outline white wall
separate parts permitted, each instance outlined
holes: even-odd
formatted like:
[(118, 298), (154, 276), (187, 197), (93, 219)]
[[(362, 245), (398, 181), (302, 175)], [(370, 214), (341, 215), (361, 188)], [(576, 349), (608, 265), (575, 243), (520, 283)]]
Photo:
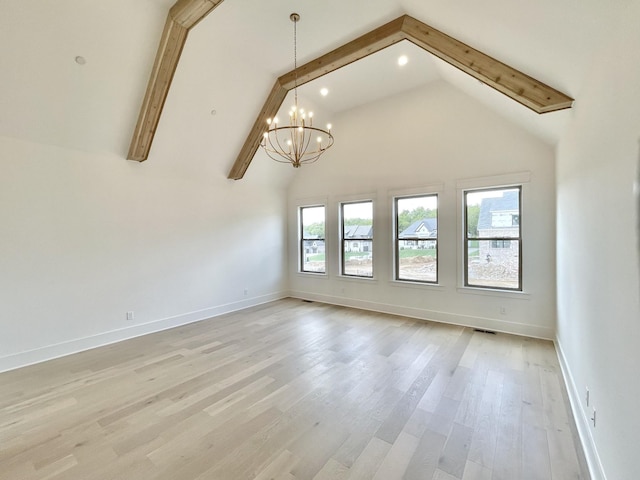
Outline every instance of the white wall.
[[(286, 240), (286, 191), (249, 179), (239, 182), (225, 179), (226, 162), (216, 162), (214, 154), (209, 161), (217, 166), (217, 174), (192, 168), (190, 158), (154, 153), (146, 163), (129, 162), (118, 156), (77, 151), (0, 136), (0, 362), (0, 371), (56, 356), (237, 309), (283, 296), (286, 292), (286, 262), (283, 245)], [(134, 311), (134, 321), (126, 321), (126, 311)]]
[[(294, 296), (372, 309), (553, 339), (555, 332), (555, 258), (554, 249), (555, 227), (555, 170), (553, 149), (444, 82), (435, 84), (347, 112), (333, 120), (336, 143), (316, 164), (299, 169), (289, 191), (289, 270), (291, 290)], [(530, 172), (531, 181), (525, 185), (523, 212), (523, 277), (524, 293), (484, 293), (458, 288), (462, 283), (459, 235), (460, 213), (458, 182), (465, 179), (486, 177), (517, 172)], [(440, 286), (416, 286), (392, 282), (392, 240), (391, 195), (395, 190), (422, 186), (436, 183), (440, 189), (439, 226)], [(338, 262), (338, 205), (341, 200), (358, 198), (361, 194), (374, 200), (374, 281), (340, 277)], [(327, 201), (327, 226), (328, 276), (297, 273), (297, 256), (296, 205)], [(502, 306), (507, 314), (499, 313)]]
[[(640, 10), (639, 2), (627, 2), (627, 7), (618, 6), (620, 17), (611, 31), (600, 32), (603, 42), (600, 49), (592, 53), (592, 63), (576, 102), (572, 123), (559, 145), (557, 155), (558, 343), (562, 354), (577, 421), (595, 479), (606, 478), (610, 480), (638, 478), (638, 432), (640, 428), (640, 414), (638, 409), (640, 360), (639, 208), (637, 186), (640, 164), (640, 64), (637, 53), (640, 43), (640, 30), (637, 26)], [(591, 389), (591, 405), (586, 407), (585, 388)], [(592, 406), (597, 410), (596, 427), (591, 426)]]

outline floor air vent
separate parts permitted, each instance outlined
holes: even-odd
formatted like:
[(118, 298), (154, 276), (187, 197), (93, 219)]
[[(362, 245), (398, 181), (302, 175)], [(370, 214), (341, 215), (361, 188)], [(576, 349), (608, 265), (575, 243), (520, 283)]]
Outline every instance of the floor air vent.
[(480, 329), (474, 329), (475, 332), (483, 333), (487, 334), (496, 335), (496, 333), (497, 332), (488, 330)]

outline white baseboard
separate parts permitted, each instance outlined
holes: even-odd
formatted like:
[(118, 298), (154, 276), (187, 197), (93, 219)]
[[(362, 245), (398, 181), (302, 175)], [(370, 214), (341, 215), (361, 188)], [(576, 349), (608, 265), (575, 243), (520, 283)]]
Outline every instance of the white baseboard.
[(449, 313), (396, 305), (365, 301), (308, 292), (292, 291), (289, 296), (296, 298), (349, 307), (378, 312), (405, 316), (413, 318), (463, 326), (542, 339), (551, 340), (555, 339), (555, 330), (550, 327), (516, 323), (497, 319)]
[(558, 356), (559, 362), (568, 394), (573, 415), (578, 433), (583, 449), (590, 475), (592, 480), (607, 480), (600, 458), (598, 454), (589, 424), (590, 422), (587, 412), (581, 407), (581, 401), (582, 397), (576, 385), (559, 340), (556, 338), (554, 342)]
[(0, 357), (0, 373), (95, 348), (191, 323), (207, 319), (287, 297), (286, 291), (253, 298), (161, 319), (146, 323), (101, 333), (87, 337), (74, 339), (64, 342), (14, 354), (8, 356)]

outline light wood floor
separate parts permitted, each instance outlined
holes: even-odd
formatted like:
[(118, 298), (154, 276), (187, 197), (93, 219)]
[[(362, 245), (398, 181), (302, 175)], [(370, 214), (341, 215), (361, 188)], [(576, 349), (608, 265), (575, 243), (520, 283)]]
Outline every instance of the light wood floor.
[(492, 335), (465, 328), (289, 299), (6, 373), (0, 375), (0, 479), (5, 480), (65, 480), (344, 479), (427, 479), (448, 480), (587, 479), (582, 454), (575, 439), (566, 396), (553, 343), (502, 334)]

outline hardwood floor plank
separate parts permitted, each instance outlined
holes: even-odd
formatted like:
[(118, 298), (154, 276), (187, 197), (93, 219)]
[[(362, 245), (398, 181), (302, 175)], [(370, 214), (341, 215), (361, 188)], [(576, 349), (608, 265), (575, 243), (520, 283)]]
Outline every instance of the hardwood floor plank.
[(438, 468), (443, 471), (459, 479), (461, 479), (464, 471), (473, 434), (473, 430), (469, 427), (454, 423), (451, 433), (448, 437), (438, 463)]
[(138, 480), (296, 480), (395, 479), (484, 480), (586, 479), (583, 454), (578, 444), (553, 343), (503, 334), (488, 335), (466, 328), (293, 299), (283, 300), (0, 374), (0, 478), (27, 480), (97, 480), (134, 478)]
[(490, 371), (488, 374), (481, 401), (469, 453), (469, 459), (485, 467), (493, 468), (495, 453), (498, 431), (498, 418), (500, 410), (504, 375), (501, 373)]
[(523, 446), (522, 450), (523, 454), (522, 466), (523, 470), (522, 480), (546, 480), (551, 478), (551, 472), (549, 448), (547, 438), (547, 433), (545, 429), (528, 425), (523, 423)]
[(439, 459), (447, 439), (446, 436), (435, 432), (431, 430), (426, 429), (412, 457), (402, 478), (405, 480), (419, 480), (432, 479), (438, 467)]
[(336, 461), (332, 458), (330, 458), (320, 471), (313, 478), (313, 480), (346, 480), (349, 475), (349, 468), (342, 464)]
[(471, 461), (467, 460), (462, 480), (491, 480), (492, 474), (491, 470), (476, 463)]
[(377, 437), (373, 437), (351, 468), (348, 478), (350, 480), (364, 480), (373, 478), (383, 460), (389, 451), (391, 447), (389, 443), (379, 439)]
[(401, 479), (407, 467), (419, 444), (419, 439), (409, 434), (402, 432), (391, 447), (386, 456), (375, 473), (374, 477), (368, 477), (374, 480)]

